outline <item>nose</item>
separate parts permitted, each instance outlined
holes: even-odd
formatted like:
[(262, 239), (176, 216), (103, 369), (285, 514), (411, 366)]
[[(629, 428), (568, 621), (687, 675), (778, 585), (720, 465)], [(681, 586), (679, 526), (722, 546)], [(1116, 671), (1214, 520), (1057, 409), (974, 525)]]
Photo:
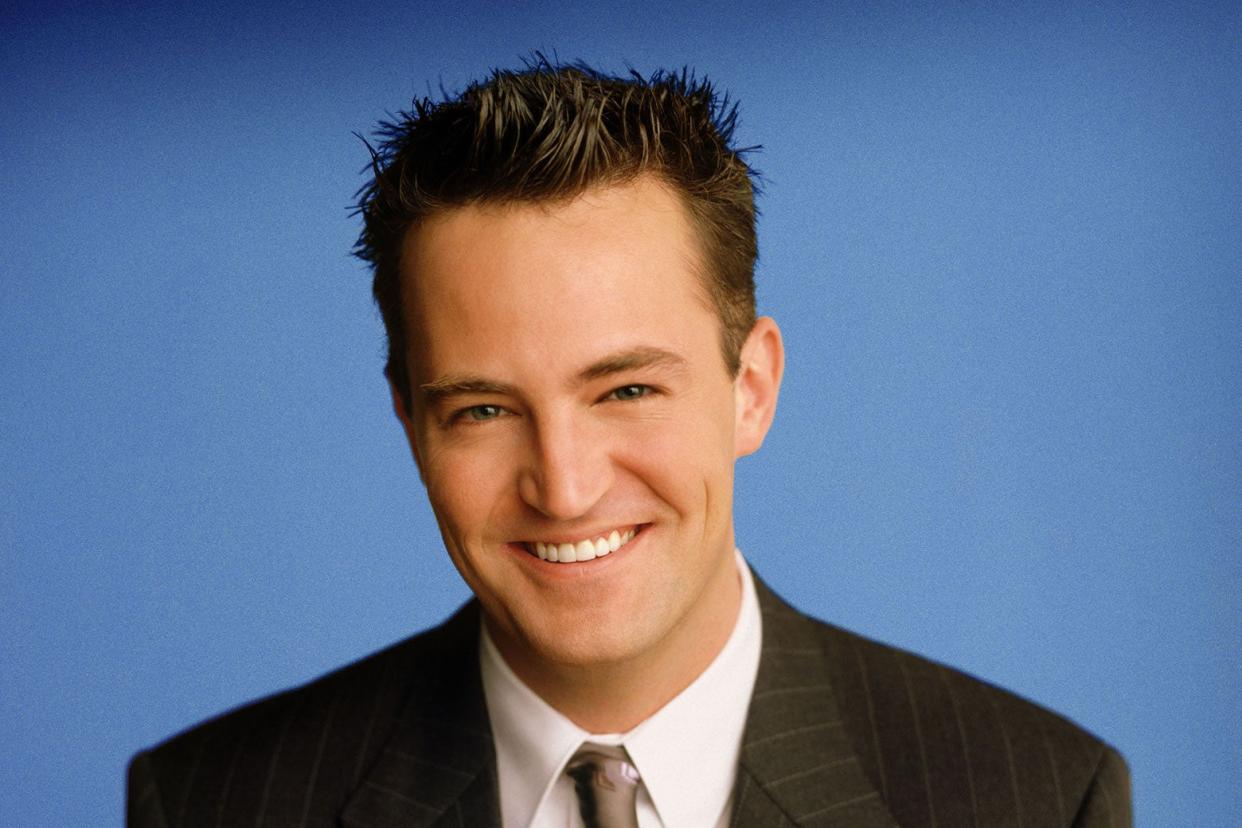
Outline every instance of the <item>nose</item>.
[(547, 517), (555, 520), (566, 521), (587, 515), (613, 484), (613, 473), (604, 436), (596, 434), (585, 424), (576, 421), (570, 416), (544, 417), (535, 430), (533, 449), (528, 462), (524, 464), (519, 481), (519, 493), (524, 502)]

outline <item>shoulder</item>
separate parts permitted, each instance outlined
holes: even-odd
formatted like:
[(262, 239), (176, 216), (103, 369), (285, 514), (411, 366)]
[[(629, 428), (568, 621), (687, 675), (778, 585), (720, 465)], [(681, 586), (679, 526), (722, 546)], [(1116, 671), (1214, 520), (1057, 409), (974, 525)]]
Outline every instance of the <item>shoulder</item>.
[(784, 634), (802, 637), (823, 659), (841, 719), (861, 766), (901, 824), (1010, 824), (1016, 817), (1022, 824), (1091, 825), (1098, 823), (1083, 820), (1093, 813), (1105, 815), (1098, 824), (1129, 825), (1129, 781), (1125, 762), (1113, 748), (1069, 719), (984, 680), (926, 658), (800, 614), (777, 600), (766, 617)]
[(135, 756), (129, 765), (129, 810), (131, 825), (196, 824), (193, 819), (209, 817), (215, 824), (230, 824), (243, 816), (250, 820), (288, 811), (291, 816), (310, 813), (311, 800), (341, 804), (378, 756), (413, 692), (428, 680), (434, 680), (446, 659), (461, 660), (461, 651), (471, 652), (471, 612), (463, 610), (442, 626), (404, 640), (300, 686), (246, 704), (194, 726)]

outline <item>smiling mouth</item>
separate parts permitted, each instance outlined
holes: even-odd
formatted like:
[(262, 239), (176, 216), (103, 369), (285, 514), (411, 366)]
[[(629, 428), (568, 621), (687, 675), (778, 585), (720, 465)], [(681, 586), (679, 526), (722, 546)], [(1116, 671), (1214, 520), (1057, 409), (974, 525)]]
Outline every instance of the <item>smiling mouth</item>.
[(608, 534), (592, 538), (586, 538), (575, 542), (555, 543), (547, 543), (540, 541), (522, 543), (526, 550), (541, 560), (556, 563), (573, 563), (589, 561), (616, 551), (633, 539), (641, 527), (635, 526), (625, 530), (615, 529)]

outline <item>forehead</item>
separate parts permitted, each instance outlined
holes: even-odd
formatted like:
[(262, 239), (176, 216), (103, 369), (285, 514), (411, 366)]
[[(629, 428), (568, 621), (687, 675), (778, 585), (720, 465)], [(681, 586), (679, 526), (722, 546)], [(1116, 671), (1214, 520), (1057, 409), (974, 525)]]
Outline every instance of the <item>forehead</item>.
[(437, 214), (410, 231), (404, 243), (402, 272), (404, 308), (409, 330), (411, 369), (425, 382), (430, 374), (458, 370), (505, 372), (535, 365), (567, 369), (590, 361), (592, 356), (639, 346), (689, 350), (718, 339), (719, 325), (702, 281), (703, 258), (698, 237), (678, 196), (650, 177), (626, 184), (592, 189), (572, 199), (552, 202), (467, 205)]

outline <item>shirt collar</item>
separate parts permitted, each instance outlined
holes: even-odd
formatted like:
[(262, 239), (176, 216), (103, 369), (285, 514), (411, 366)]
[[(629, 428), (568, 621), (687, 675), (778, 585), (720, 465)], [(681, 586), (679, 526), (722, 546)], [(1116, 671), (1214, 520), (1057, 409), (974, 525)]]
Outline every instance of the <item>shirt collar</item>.
[(481, 675), (496, 751), (500, 789), (502, 821), (504, 825), (530, 825), (540, 803), (555, 782), (561, 771), (588, 734), (545, 702), (516, 676), (500, 654), (486, 629), (486, 624), (480, 624), (480, 661)]
[(735, 555), (743, 593), (736, 625), (719, 654), (692, 683), (657, 712), (626, 734), (589, 734), (546, 703), (513, 673), (488, 635), (485, 624), (480, 625), (480, 667), (496, 748), (503, 820), (506, 825), (528, 825), (582, 741), (625, 745), (664, 826), (715, 825), (732, 792), (748, 706), (758, 668), (761, 644), (761, 615), (750, 570), (739, 552)]

